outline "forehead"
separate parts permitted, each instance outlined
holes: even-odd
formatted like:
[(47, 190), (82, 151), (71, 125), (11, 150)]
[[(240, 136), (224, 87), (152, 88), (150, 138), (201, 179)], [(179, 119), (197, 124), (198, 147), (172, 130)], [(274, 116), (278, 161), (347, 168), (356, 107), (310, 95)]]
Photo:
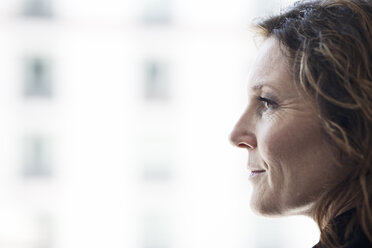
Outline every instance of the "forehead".
[(249, 76), (249, 80), (248, 85), (249, 89), (255, 90), (267, 86), (274, 88), (282, 88), (293, 89), (292, 79), (289, 65), (288, 60), (281, 50), (278, 40), (274, 38), (270, 37), (265, 40), (261, 46), (259, 50), (258, 55), (251, 69)]

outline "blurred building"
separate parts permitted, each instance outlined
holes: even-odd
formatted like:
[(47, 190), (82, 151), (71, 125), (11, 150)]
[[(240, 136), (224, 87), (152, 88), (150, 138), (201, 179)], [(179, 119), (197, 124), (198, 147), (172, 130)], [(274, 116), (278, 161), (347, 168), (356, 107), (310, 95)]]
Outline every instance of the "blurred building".
[[(280, 2), (271, 1), (264, 5), (257, 1), (234, 1), (128, 0), (124, 1), (104, 0), (2, 0), (0, 4), (0, 64), (2, 69), (0, 75), (0, 138), (0, 248), (62, 248), (101, 247), (119, 248), (284, 247), (294, 247), (311, 242), (314, 235), (298, 235), (300, 240), (292, 241), (295, 224), (308, 222), (301, 220), (287, 220), (273, 225), (259, 220), (248, 211), (247, 187), (242, 164), (230, 165), (234, 152), (229, 148), (227, 136), (244, 103), (235, 99), (244, 97), (246, 74), (256, 49), (247, 28), (250, 18), (280, 7)], [(312, 231), (310, 224), (303, 229)]]

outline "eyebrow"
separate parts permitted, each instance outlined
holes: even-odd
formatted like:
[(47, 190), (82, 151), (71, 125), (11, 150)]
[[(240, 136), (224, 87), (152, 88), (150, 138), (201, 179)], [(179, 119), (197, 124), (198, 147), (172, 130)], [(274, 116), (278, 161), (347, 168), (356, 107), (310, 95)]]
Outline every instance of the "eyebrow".
[(258, 91), (262, 89), (263, 87), (267, 87), (272, 89), (273, 90), (277, 91), (277, 90), (272, 84), (272, 83), (264, 81), (261, 81), (257, 83), (256, 84), (249, 88), (249, 90)]

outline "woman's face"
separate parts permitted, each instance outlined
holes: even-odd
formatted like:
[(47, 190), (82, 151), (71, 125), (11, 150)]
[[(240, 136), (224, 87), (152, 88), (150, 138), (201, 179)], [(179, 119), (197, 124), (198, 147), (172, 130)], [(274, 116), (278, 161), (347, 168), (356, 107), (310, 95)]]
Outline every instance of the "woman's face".
[(322, 190), (339, 181), (341, 169), (335, 165), (335, 152), (326, 140), (321, 127), (317, 112), (310, 103), (304, 100), (294, 87), (286, 57), (282, 54), (277, 40), (269, 37), (263, 44), (260, 50), (259, 55), (251, 71), (249, 79), (248, 105), (245, 111), (237, 123), (231, 135), (231, 141), (238, 147), (245, 148), (248, 152), (248, 168), (253, 189), (251, 205), (254, 210), (264, 215), (303, 214), (311, 214), (312, 203), (316, 200)]

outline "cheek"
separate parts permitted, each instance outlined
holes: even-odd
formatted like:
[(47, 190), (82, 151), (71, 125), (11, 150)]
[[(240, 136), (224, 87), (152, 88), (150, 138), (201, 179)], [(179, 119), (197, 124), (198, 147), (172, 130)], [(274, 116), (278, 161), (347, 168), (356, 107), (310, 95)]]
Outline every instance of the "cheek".
[(293, 129), (288, 128), (282, 125), (275, 125), (274, 123), (269, 125), (263, 125), (260, 130), (259, 134), (257, 138), (257, 141), (259, 145), (259, 149), (263, 159), (268, 163), (275, 163), (284, 160), (291, 154), (294, 154), (296, 148), (300, 142), (296, 140), (298, 138), (293, 136)]
[(313, 173), (315, 171), (324, 173), (329, 163), (323, 154), (318, 154), (324, 152), (324, 149), (319, 127), (298, 121), (296, 126), (292, 124), (296, 122), (285, 122), (283, 119), (282, 122), (268, 125), (262, 125), (258, 141), (261, 159), (265, 162), (270, 172), (270, 186), (277, 187), (279, 183), (281, 187), (295, 188), (308, 187), (306, 179), (318, 181), (318, 178), (309, 178), (312, 177), (318, 177), (317, 173)]
[[(336, 181), (335, 177), (337, 168), (334, 165), (334, 157), (329, 144), (326, 143), (319, 126), (308, 124), (311, 122), (299, 122), (295, 125), (284, 121), (278, 124), (262, 125), (257, 140), (261, 159), (265, 162), (271, 172), (270, 173), (269, 183), (274, 190), (279, 186), (284, 189), (283, 194), (288, 194), (285, 199), (292, 197), (294, 192), (300, 192), (305, 198), (317, 193), (312, 191), (318, 191), (324, 185)], [(314, 181), (319, 187), (314, 186)]]
[(323, 144), (323, 137), (321, 134), (321, 130), (319, 126), (311, 124), (312, 120), (306, 121), (283, 120), (278, 123), (267, 123), (261, 126), (257, 139), (263, 158), (267, 158), (269, 163), (271, 161), (282, 162), (296, 160), (305, 158), (308, 155), (312, 157), (314, 152), (318, 150)]

